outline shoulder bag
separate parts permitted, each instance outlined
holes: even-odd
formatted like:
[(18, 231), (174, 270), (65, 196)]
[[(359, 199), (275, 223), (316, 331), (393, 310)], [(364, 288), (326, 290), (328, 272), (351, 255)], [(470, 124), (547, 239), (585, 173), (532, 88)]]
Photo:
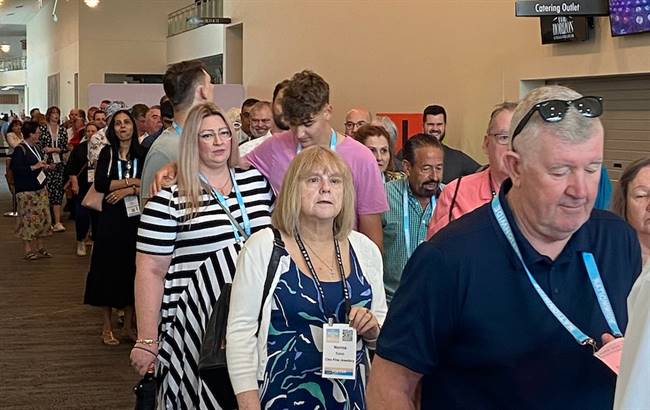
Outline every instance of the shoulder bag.
[[(214, 394), (220, 406), (224, 409), (234, 409), (238, 408), (236, 399), (229, 376), (226, 359), (226, 333), (232, 284), (228, 283), (222, 287), (220, 295), (214, 306), (210, 319), (207, 325), (201, 348), (198, 367), (200, 375)], [(260, 310), (258, 317), (258, 325), (256, 336), (259, 333), (264, 302), (269, 293), (277, 268), (285, 246), (281, 238), (280, 232), (273, 227), (274, 239), (272, 254), (268, 267), (262, 295)]]
[[(104, 197), (104, 193), (98, 192), (95, 188), (95, 183), (93, 183), (84, 197), (82, 201), (82, 206), (101, 212)], [(112, 158), (113, 156), (112, 149), (109, 148), (110, 156), (109, 165), (108, 169), (107, 176), (109, 176), (112, 165)]]

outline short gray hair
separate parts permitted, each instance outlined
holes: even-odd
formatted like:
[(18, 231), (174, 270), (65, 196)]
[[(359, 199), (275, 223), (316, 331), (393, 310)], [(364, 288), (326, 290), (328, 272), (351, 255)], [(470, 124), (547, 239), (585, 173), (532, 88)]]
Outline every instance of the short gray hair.
[[(517, 137), (516, 148), (513, 141), (513, 150), (524, 151), (534, 143), (540, 131), (545, 130), (567, 142), (578, 143), (590, 139), (594, 134), (594, 127), (601, 124), (600, 118), (587, 118), (580, 114), (572, 104), (568, 110), (565, 116), (561, 121), (553, 123), (544, 121), (537, 112), (533, 115)], [(514, 131), (524, 116), (537, 104), (541, 102), (555, 99), (560, 100), (574, 100), (583, 96), (579, 93), (567, 87), (556, 85), (539, 87), (529, 92), (519, 104), (514, 112), (509, 133), (512, 139)]]
[(390, 138), (390, 143), (392, 147), (395, 147), (396, 142), (398, 134), (397, 125), (387, 116), (378, 115), (372, 120), (371, 124), (374, 125), (383, 127), (388, 133)]

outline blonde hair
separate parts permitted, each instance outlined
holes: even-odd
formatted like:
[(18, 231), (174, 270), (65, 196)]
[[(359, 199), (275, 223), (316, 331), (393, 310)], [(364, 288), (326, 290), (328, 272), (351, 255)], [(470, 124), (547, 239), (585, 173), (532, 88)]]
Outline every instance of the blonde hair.
[(336, 239), (341, 240), (346, 239), (352, 229), (355, 217), (355, 192), (350, 169), (344, 161), (334, 152), (326, 148), (318, 146), (313, 146), (304, 150), (295, 157), (290, 164), (284, 178), (281, 191), (272, 216), (272, 225), (286, 234), (292, 236), (296, 234), (300, 226), (302, 182), (315, 170), (322, 169), (331, 173), (338, 173), (342, 176), (343, 188), (342, 208), (335, 218), (333, 224), (333, 232)]
[[(186, 214), (186, 219), (192, 219), (197, 213), (201, 205), (201, 196), (204, 189), (203, 184), (199, 176), (199, 169), (198, 136), (201, 124), (204, 119), (211, 116), (219, 116), (226, 124), (234, 139), (234, 131), (230, 122), (222, 111), (213, 102), (207, 102), (196, 105), (191, 109), (185, 122), (180, 140), (177, 181), (179, 198), (183, 197), (185, 203), (185, 207), (188, 211)], [(239, 160), (239, 150), (237, 141), (230, 138), (231, 148), (227, 164), (231, 168), (238, 164)]]

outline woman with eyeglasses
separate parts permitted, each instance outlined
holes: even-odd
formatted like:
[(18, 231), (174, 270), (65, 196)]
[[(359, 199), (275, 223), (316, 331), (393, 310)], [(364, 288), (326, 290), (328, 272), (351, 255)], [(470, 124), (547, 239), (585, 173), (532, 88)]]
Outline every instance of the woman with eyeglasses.
[(176, 185), (163, 189), (147, 202), (141, 219), (137, 247), (137, 269), (135, 289), (138, 336), (131, 353), (131, 365), (142, 375), (155, 369), (158, 383), (158, 408), (219, 408), (212, 391), (215, 380), (205, 380), (198, 372), (199, 354), (206, 326), (223, 285), (231, 282), (235, 273), (235, 261), (244, 241), (253, 233), (270, 225), (274, 198), (270, 183), (254, 168), (243, 170), (235, 167), (239, 159), (237, 139), (233, 139), (233, 129), (223, 112), (212, 103), (205, 103), (194, 107), (189, 113), (181, 137)]
[(650, 380), (650, 158), (646, 157), (633, 162), (621, 174), (613, 199), (612, 210), (627, 221), (636, 232), (640, 243), (644, 267), (642, 272), (635, 283), (628, 298), (628, 309), (629, 319), (626, 332), (620, 373), (617, 380), (616, 395), (614, 409), (642, 409), (650, 405), (650, 389), (648, 389), (648, 380)]
[(102, 206), (92, 252), (89, 272), (87, 277), (84, 303), (102, 308), (103, 316), (102, 341), (105, 345), (114, 346), (120, 343), (113, 333), (112, 318), (112, 308), (125, 309), (123, 338), (128, 339), (135, 339), (135, 330), (132, 322), (134, 298), (133, 287), (135, 272), (135, 244), (140, 212), (138, 206), (138, 195), (140, 191), (140, 181), (144, 156), (137, 139), (137, 131), (134, 120), (128, 110), (119, 110), (112, 116), (106, 132), (106, 137), (109, 143), (100, 152), (94, 176), (94, 186), (97, 191), (104, 194)]

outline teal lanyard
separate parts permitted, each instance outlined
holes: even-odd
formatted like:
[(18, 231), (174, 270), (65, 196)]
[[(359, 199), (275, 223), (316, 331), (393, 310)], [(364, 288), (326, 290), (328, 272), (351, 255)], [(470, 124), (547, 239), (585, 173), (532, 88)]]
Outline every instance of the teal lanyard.
[[(410, 229), (409, 201), (408, 190), (409, 188), (408, 183), (405, 181), (405, 186), (402, 193), (403, 205), (403, 224), (404, 236), (406, 245), (407, 255), (410, 257), (412, 253), (410, 238), (411, 238)], [(436, 206), (436, 200), (435, 196), (431, 196), (430, 204), (424, 209), (425, 214), (429, 206), (433, 207), (432, 208), (432, 216)], [(419, 234), (418, 236), (416, 231), (416, 236), (419, 240)], [(418, 241), (418, 246), (421, 242), (423, 241)]]
[(172, 126), (176, 132), (179, 136), (182, 135), (183, 129), (176, 121), (173, 121), (172, 124)]
[[(243, 199), (234, 174), (234, 170), (230, 169), (230, 175), (238, 204), (242, 216), (244, 227), (244, 232), (246, 236), (243, 240), (246, 240), (251, 234), (251, 225)], [(230, 209), (225, 198), (218, 190), (212, 188), (211, 193), (224, 209)], [(234, 234), (236, 242), (241, 242), (242, 240), (238, 227), (232, 225), (232, 220), (231, 224)], [(199, 175), (201, 180), (209, 187), (211, 187), (207, 179), (203, 175)]]
[[(547, 307), (556, 318), (574, 338), (581, 345), (591, 345), (595, 350), (596, 346), (595, 341), (576, 327), (552, 301), (534, 278), (525, 263), (501, 204), (499, 196), (495, 196), (491, 202), (492, 211), (500, 227), (522, 265), (526, 273), (531, 284)], [(582, 256), (591, 283), (595, 293), (601, 310), (614, 336), (621, 338), (622, 334), (619, 328), (595, 261), (593, 254), (583, 251)]]
[[(332, 131), (330, 139), (330, 144), (329, 148), (333, 151), (336, 151), (336, 133), (332, 128)], [(296, 150), (296, 152), (297, 154), (301, 152), (302, 151), (302, 147), (299, 143)]]

